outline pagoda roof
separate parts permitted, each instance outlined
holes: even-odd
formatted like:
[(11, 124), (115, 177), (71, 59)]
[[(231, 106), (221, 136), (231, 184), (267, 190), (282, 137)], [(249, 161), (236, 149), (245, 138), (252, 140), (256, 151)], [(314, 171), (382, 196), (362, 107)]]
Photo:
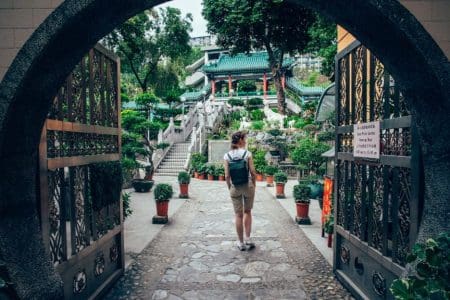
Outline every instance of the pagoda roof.
[[(262, 73), (270, 71), (268, 59), (268, 54), (266, 51), (262, 51), (263, 52), (241, 53), (237, 54), (233, 56), (229, 54), (222, 54), (218, 60), (211, 62), (203, 67), (203, 72), (207, 74), (222, 74), (224, 75), (240, 73)], [(290, 68), (295, 62), (294, 58), (289, 57), (284, 59), (283, 68)]]
[(181, 98), (185, 98), (187, 102), (199, 101), (203, 99), (205, 92), (205, 96), (208, 96), (211, 92), (211, 84), (207, 83), (209, 84), (205, 86), (200, 90), (195, 91), (191, 92), (186, 92), (179, 97)]

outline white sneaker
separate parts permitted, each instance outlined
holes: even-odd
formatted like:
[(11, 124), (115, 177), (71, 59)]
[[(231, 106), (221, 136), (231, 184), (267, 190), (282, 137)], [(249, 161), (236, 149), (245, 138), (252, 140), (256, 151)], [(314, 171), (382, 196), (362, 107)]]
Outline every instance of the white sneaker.
[(245, 243), (244, 241), (246, 248), (247, 246), (247, 250), (250, 250), (255, 248), (255, 243), (253, 242), (252, 241), (250, 238), (245, 239)]
[(237, 241), (236, 244), (237, 248), (241, 251), (246, 251), (247, 249), (246, 245), (243, 243), (239, 241)]

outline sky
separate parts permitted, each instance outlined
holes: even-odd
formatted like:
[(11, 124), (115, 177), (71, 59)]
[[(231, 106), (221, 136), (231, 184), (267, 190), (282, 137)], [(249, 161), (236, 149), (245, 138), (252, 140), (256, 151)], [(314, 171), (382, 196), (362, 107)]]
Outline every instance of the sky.
[(196, 37), (201, 36), (208, 35), (206, 31), (207, 24), (203, 17), (201, 13), (202, 9), (202, 0), (175, 0), (165, 3), (157, 7), (168, 7), (166, 6), (174, 7), (180, 9), (183, 15), (190, 13), (192, 14), (193, 18), (192, 26), (193, 30), (191, 33), (191, 37)]

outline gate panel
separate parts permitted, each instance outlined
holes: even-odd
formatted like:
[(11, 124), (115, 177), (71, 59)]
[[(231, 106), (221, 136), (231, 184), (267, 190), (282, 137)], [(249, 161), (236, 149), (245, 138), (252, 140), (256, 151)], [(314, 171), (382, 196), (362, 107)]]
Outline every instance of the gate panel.
[(120, 106), (119, 89), (120, 63), (118, 58), (98, 44), (79, 63), (58, 92), (47, 118), (41, 137), (40, 150), (40, 170), (41, 222), (44, 242), (56, 269), (63, 279), (65, 299), (82, 299), (95, 298), (121, 275), (124, 269), (123, 236), (123, 221), (121, 195), (120, 140)]
[[(419, 221), (419, 199), (421, 198), (419, 160), (420, 152), (413, 121), (404, 98), (394, 80), (388, 73), (380, 61), (357, 41), (336, 56), (336, 83), (337, 87), (336, 100), (337, 129), (336, 142), (336, 183), (335, 190), (336, 208), (335, 212), (336, 226), (336, 240), (334, 252), (334, 267), (337, 275), (347, 286), (362, 297), (373, 299), (392, 299), (388, 289), (392, 281), (404, 271), (406, 255), (416, 238)], [(354, 124), (380, 121), (380, 159), (354, 157)]]

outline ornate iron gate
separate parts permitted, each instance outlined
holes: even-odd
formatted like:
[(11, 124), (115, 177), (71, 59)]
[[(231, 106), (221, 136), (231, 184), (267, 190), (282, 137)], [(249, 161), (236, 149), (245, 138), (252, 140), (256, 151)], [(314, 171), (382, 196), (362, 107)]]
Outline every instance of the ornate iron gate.
[[(336, 149), (337, 147), (335, 197), (336, 201), (335, 218), (336, 242), (334, 246), (334, 267), (336, 274), (355, 294), (372, 299), (391, 299), (389, 288), (392, 281), (404, 271), (406, 253), (410, 250), (416, 238), (419, 224), (419, 209), (422, 192), (421, 187), (419, 149), (414, 126), (414, 121), (399, 89), (380, 61), (371, 54), (366, 48), (357, 41), (336, 56), (336, 81), (337, 87), (336, 100), (337, 124)], [(380, 121), (380, 141), (379, 158), (366, 159), (354, 156), (354, 125), (366, 123)]]
[(58, 93), (47, 119), (42, 133), (40, 147), (40, 170), (41, 222), (44, 242), (55, 267), (63, 279), (65, 299), (81, 299), (94, 298), (123, 274), (124, 265), (123, 242), (123, 221), (121, 196), (120, 141), (120, 99), (119, 95), (120, 63), (118, 58), (97, 44), (79, 63)]

